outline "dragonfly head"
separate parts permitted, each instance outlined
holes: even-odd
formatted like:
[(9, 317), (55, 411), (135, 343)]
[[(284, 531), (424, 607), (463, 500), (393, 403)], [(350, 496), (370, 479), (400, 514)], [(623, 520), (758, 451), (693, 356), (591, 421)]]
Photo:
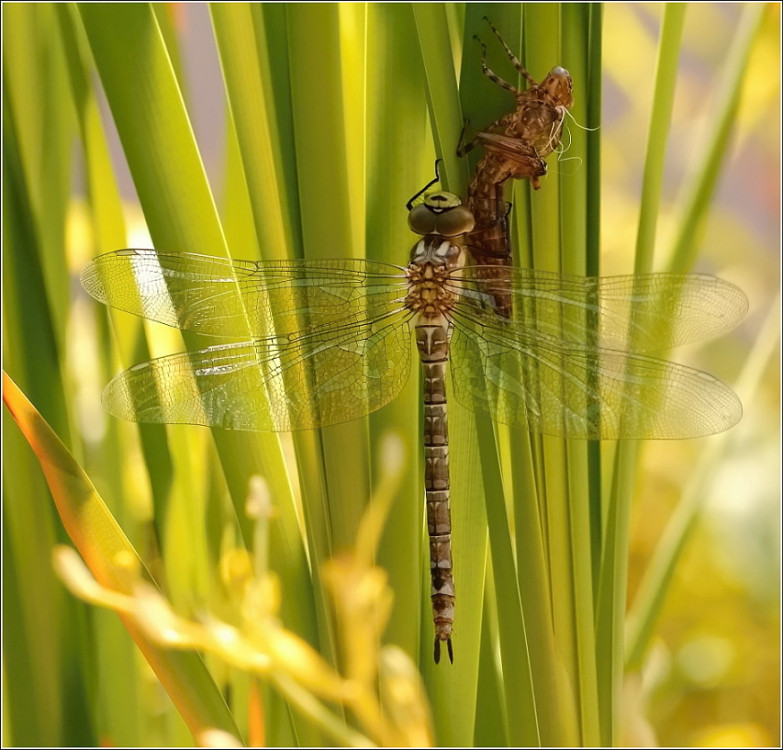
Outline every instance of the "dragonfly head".
[(475, 223), (472, 213), (463, 205), (459, 196), (448, 192), (438, 191), (425, 195), (423, 202), (410, 210), (408, 220), (411, 230), (420, 235), (436, 234), (446, 237), (455, 237), (471, 231)]
[(573, 105), (572, 86), (572, 80), (568, 71), (564, 67), (558, 66), (551, 70), (539, 87), (560, 106), (570, 109)]

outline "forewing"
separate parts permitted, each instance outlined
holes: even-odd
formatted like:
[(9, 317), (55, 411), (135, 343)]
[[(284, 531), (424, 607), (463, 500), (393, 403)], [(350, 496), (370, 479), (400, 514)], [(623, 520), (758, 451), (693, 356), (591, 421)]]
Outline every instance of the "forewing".
[(196, 424), (238, 430), (284, 431), (316, 428), (352, 420), (382, 407), (397, 395), (406, 381), (410, 370), (410, 334), (404, 311), (357, 325), (337, 326), (300, 335), (271, 337), (241, 344), (225, 344), (190, 353), (168, 356), (138, 365), (122, 373), (109, 383), (104, 393), (104, 403), (111, 414), (136, 422)]
[[(713, 276), (694, 274), (657, 274), (604, 277), (583, 277), (554, 274), (527, 269), (487, 268), (487, 278), (476, 279), (477, 267), (467, 267), (452, 276), (453, 288), (461, 297), (458, 307), (460, 314), (504, 335), (533, 338), (537, 336), (562, 341), (566, 344), (635, 352), (652, 352), (715, 336), (734, 327), (747, 311), (748, 301), (744, 293), (735, 285)], [(513, 312), (510, 319), (495, 314), (495, 299), (499, 293), (510, 297)]]
[(527, 428), (545, 434), (571, 438), (605, 439), (684, 438), (714, 434), (729, 428), (741, 418), (742, 410), (739, 400), (729, 388), (708, 374), (670, 362), (614, 350), (581, 348), (564, 344), (561, 340), (532, 337), (503, 338), (491, 328), (484, 331), (464, 321), (457, 321), (452, 340), (452, 378), (455, 398), (467, 407), (485, 409), (499, 422)]
[(125, 249), (99, 256), (86, 265), (81, 274), (82, 285), (91, 295), (105, 304), (170, 326), (222, 337), (247, 338), (289, 333), (314, 327), (362, 319), (366, 315), (374, 316), (405, 297), (406, 281), (403, 269), (385, 263), (346, 259), (319, 261), (243, 261), (185, 253), (166, 253), (153, 250)]

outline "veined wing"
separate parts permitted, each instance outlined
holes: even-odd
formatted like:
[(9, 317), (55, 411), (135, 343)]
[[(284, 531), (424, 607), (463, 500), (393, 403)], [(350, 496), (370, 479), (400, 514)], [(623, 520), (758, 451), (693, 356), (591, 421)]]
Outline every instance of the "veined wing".
[(123, 419), (140, 422), (196, 424), (238, 430), (284, 431), (316, 428), (352, 420), (380, 408), (396, 397), (407, 380), (410, 370), (410, 331), (406, 320), (412, 313), (403, 310), (357, 324), (327, 327), (298, 335), (268, 337), (250, 342), (225, 344), (192, 352), (163, 357), (133, 367), (114, 378), (105, 389), (103, 401), (109, 412)]
[[(496, 267), (466, 267), (451, 277), (450, 287), (460, 295), (459, 312), (482, 326), (507, 336), (529, 340), (537, 336), (571, 345), (637, 352), (651, 352), (717, 335), (734, 327), (747, 311), (749, 301), (741, 289), (726, 281), (709, 275), (691, 274), (658, 274), (598, 277), (582, 277), (556, 274), (527, 269), (503, 269), (503, 276), (498, 277)], [(514, 313), (510, 320), (494, 314), (495, 301), (498, 291), (510, 297)], [(474, 268), (486, 269), (487, 278), (476, 278)]]
[(228, 338), (249, 338), (288, 333), (313, 327), (362, 319), (385, 311), (398, 300), (400, 308), (406, 292), (405, 270), (386, 263), (346, 259), (319, 261), (243, 261), (186, 253), (167, 253), (154, 250), (125, 249), (101, 255), (86, 265), (81, 275), (82, 284), (91, 295), (105, 304), (170, 326)]
[(496, 328), (478, 326), (457, 316), (452, 341), (452, 378), (455, 397), (466, 407), (487, 409), (497, 421), (560, 437), (598, 439), (687, 438), (713, 434), (729, 428), (741, 418), (742, 408), (738, 398), (729, 388), (708, 374), (670, 362), (622, 351), (580, 346), (538, 335), (503, 336)]

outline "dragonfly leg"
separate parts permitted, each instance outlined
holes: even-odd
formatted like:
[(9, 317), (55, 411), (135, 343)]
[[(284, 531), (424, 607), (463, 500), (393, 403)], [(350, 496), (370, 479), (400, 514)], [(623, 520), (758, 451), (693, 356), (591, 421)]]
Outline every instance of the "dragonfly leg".
[(440, 181), (439, 172), (439, 163), (442, 159), (436, 159), (435, 164), (435, 178), (428, 183), (409, 200), (406, 205), (407, 210), (411, 212), (414, 201), (424, 194), (432, 186)]
[(461, 158), (468, 154), (478, 143), (477, 137), (472, 138), (469, 142), (465, 143), (465, 138), (470, 121), (466, 118), (464, 121), (460, 137), (456, 154), (458, 158)]
[(515, 68), (526, 80), (531, 87), (537, 86), (536, 82), (530, 74), (524, 67), (514, 53), (513, 53), (504, 40), (497, 29), (486, 16), (484, 18), (487, 22), (505, 50), (510, 61)]
[(486, 60), (486, 56), (487, 50), (486, 46), (478, 36), (474, 36), (474, 39), (480, 42), (482, 50), (482, 70), (483, 74), (496, 84), (510, 92), (516, 97), (521, 93), (518, 89), (501, 78), (488, 67)]

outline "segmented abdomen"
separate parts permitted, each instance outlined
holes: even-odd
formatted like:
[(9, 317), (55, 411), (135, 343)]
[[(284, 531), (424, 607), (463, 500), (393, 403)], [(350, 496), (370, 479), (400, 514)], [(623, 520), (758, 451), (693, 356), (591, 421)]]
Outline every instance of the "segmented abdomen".
[(441, 642), (446, 641), (450, 660), (454, 661), (451, 640), (455, 595), (451, 549), (451, 527), (449, 501), (450, 493), (447, 411), (445, 381), (449, 351), (450, 328), (441, 315), (435, 323), (420, 319), (415, 328), (416, 340), (423, 368), (425, 487), (428, 532), (430, 540), (431, 596), (435, 629), (435, 661), (439, 662)]

